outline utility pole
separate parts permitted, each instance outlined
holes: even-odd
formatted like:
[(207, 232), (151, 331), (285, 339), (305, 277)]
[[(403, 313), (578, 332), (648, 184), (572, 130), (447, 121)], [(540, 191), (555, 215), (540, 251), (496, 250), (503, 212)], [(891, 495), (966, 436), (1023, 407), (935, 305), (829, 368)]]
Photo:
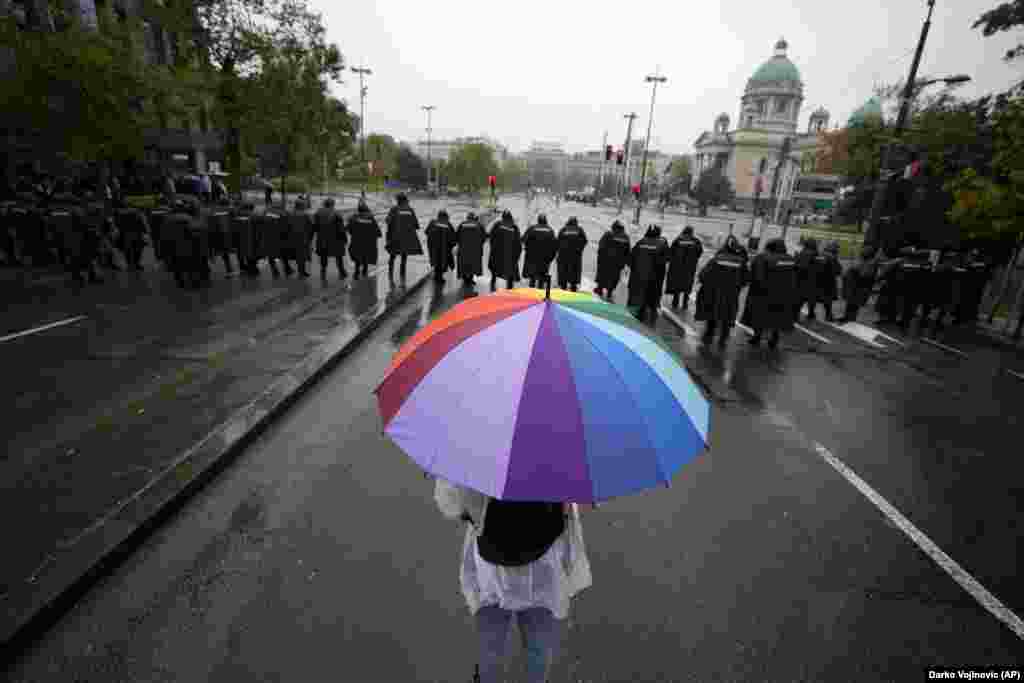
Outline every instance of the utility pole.
[(607, 160), (606, 158), (607, 138), (608, 134), (605, 130), (601, 147), (601, 165), (599, 171), (597, 183), (594, 194), (594, 206), (596, 206), (602, 189), (603, 189), (603, 182), (605, 166)]
[(918, 68), (930, 26), (935, 0), (928, 0), (928, 13), (922, 28), (919, 40), (902, 96), (901, 105), (891, 143), (883, 147), (880, 172), (873, 199), (868, 230), (864, 241), (866, 245), (877, 245), (879, 241), (879, 223), (884, 205), (888, 186), (888, 179), (887, 175), (891, 149), (901, 137), (908, 115), (913, 96)]
[[(365, 148), (366, 144), (365, 127), (365, 96), (367, 92), (367, 88), (364, 84), (364, 77), (372, 74), (371, 69), (364, 67), (351, 67), (351, 71), (359, 75), (360, 85), (360, 124), (359, 124), (361, 140), (361, 160), (365, 169), (366, 159), (366, 152)], [(367, 180), (365, 181), (362, 194), (365, 198), (366, 189), (369, 179), (369, 175), (367, 171)]]
[[(793, 138), (787, 136), (783, 140), (779, 155), (779, 160), (774, 169), (771, 190), (773, 202), (773, 218), (777, 217), (778, 213), (778, 209), (781, 199), (779, 196), (781, 188), (779, 186), (779, 179), (780, 173), (787, 164), (788, 159), (792, 146)], [(785, 240), (785, 229), (782, 236)]]
[(628, 183), (629, 173), (628, 173), (630, 157), (630, 151), (631, 133), (633, 122), (637, 116), (634, 112), (624, 116), (628, 121), (626, 138), (624, 152), (624, 159), (623, 182), (618, 183), (618, 198), (619, 202), (618, 213), (621, 214), (623, 205), (623, 192), (622, 194), (623, 185)]
[(431, 116), (432, 112), (436, 107), (433, 105), (425, 105), (420, 108), (427, 112), (427, 143), (428, 187), (429, 191), (431, 188), (431, 174), (432, 170), (431, 155)]
[(642, 162), (640, 186), (640, 198), (638, 201), (634, 218), (634, 224), (639, 225), (640, 219), (641, 208), (646, 199), (645, 181), (646, 175), (648, 153), (653, 120), (653, 115), (655, 102), (656, 90), (658, 84), (667, 82), (667, 77), (656, 74), (646, 76), (644, 81), (652, 83), (652, 95), (648, 125), (647, 134), (645, 141)]

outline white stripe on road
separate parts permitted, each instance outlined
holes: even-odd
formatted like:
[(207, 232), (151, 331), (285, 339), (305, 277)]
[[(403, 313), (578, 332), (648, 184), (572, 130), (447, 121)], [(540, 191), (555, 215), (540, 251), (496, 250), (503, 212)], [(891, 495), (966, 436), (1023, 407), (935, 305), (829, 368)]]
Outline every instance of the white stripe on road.
[(1024, 380), (1024, 376), (1020, 373), (1007, 369), (1006, 372), (1011, 375), (1017, 378), (1017, 379)]
[[(847, 326), (856, 324), (847, 323), (843, 325), (837, 325), (834, 323), (828, 323), (826, 320), (825, 324), (849, 335), (860, 342), (876, 348), (886, 348), (883, 345), (871, 339), (868, 339), (866, 335), (858, 334), (859, 330), (856, 328), (848, 328)], [(867, 326), (858, 326), (863, 327)]]
[(819, 455), (867, 498), (894, 524), (902, 531), (927, 555), (982, 606), (1017, 635), (1020, 639), (1024, 640), (1024, 622), (983, 586), (883, 497), (820, 443), (814, 442), (814, 448)]
[(756, 335), (753, 329), (742, 323), (737, 320), (735, 324), (736, 326), (744, 331), (751, 336)]
[(925, 337), (921, 337), (921, 341), (925, 343), (946, 351), (960, 356), (964, 358), (968, 358), (967, 354), (962, 351)]
[(863, 325), (866, 327), (874, 331), (876, 335), (884, 338), (902, 347), (906, 347), (906, 341), (892, 336), (877, 330), (877, 328), (867, 325)]
[(83, 315), (62, 320), (52, 323), (25, 330), (0, 337), (0, 342), (4, 342), (53, 328), (74, 323), (87, 317)]
[(667, 318), (675, 325), (686, 333), (692, 336), (698, 336), (697, 331), (692, 327), (681, 319), (673, 312), (668, 308), (663, 305), (660, 308), (661, 314)]
[(831, 345), (832, 341), (814, 332), (799, 324), (794, 324), (795, 328), (800, 331), (809, 336), (823, 343)]

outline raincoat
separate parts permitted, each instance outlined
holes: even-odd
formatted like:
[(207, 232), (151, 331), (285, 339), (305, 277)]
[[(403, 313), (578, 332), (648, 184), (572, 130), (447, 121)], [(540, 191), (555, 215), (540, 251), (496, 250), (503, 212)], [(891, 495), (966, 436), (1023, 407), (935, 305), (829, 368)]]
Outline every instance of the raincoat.
[(582, 277), (582, 254), (588, 242), (586, 235), (582, 229), (577, 224), (568, 224), (560, 230), (558, 237), (558, 279), (560, 283), (571, 285), (579, 285)]
[(394, 255), (420, 255), (424, 254), (417, 232), (421, 227), (413, 209), (406, 204), (393, 207), (389, 212), (386, 221), (387, 228), (385, 248), (388, 253)]
[(630, 256), (630, 262), (629, 295), (627, 305), (633, 307), (642, 306), (646, 303), (658, 306), (662, 296), (662, 287), (665, 267), (668, 257), (668, 248), (664, 239), (660, 237), (646, 237), (635, 243)]
[(523, 271), (523, 277), (527, 279), (542, 278), (547, 275), (558, 250), (558, 242), (553, 228), (547, 225), (537, 224), (527, 229), (521, 238), (524, 248)]
[(258, 258), (258, 247), (252, 212), (240, 210), (231, 217), (231, 228), (234, 242), (237, 248), (238, 258), (243, 261), (250, 262)]
[(347, 229), (351, 238), (349, 247), (351, 259), (356, 263), (377, 264), (378, 258), (377, 240), (382, 236), (381, 230), (372, 214), (368, 212), (362, 213), (358, 212), (349, 218)]
[(488, 268), (494, 276), (504, 279), (510, 283), (518, 282), (519, 278), (519, 260), (522, 247), (520, 234), (518, 226), (513, 222), (507, 223), (501, 220), (493, 225), (489, 234), (490, 248), (488, 263)]
[(877, 263), (874, 258), (868, 259), (861, 258), (844, 272), (842, 279), (842, 294), (848, 305), (860, 308), (866, 305), (872, 292), (877, 271)]
[(548, 608), (559, 620), (568, 618), (571, 599), (592, 584), (591, 570), (584, 543), (578, 506), (573, 504), (563, 533), (540, 559), (521, 567), (507, 567), (487, 563), (479, 554), (477, 540), (484, 527), (489, 498), (480, 493), (437, 479), (435, 485), (435, 501), (445, 518), (456, 520), (465, 512), (475, 521), (467, 526), (460, 561), (460, 585), (470, 611), (474, 614), (482, 607), (494, 605), (507, 610), (521, 610), (536, 607)]
[(288, 258), (295, 259), (299, 264), (307, 262), (310, 258), (309, 245), (313, 229), (312, 218), (303, 210), (294, 210), (284, 217), (286, 228), (283, 254)]
[(487, 238), (486, 230), (477, 220), (466, 221), (459, 225), (456, 235), (458, 250), (458, 277), (463, 278), (478, 276), (483, 274), (483, 245)]
[(322, 207), (315, 212), (313, 229), (316, 236), (316, 252), (319, 256), (332, 257), (344, 257), (349, 239), (342, 216), (331, 207)]
[(697, 266), (703, 251), (703, 247), (698, 239), (692, 236), (681, 235), (672, 242), (670, 247), (669, 264), (665, 290), (667, 294), (688, 293), (692, 290)]
[(435, 271), (442, 274), (455, 268), (455, 262), (453, 253), (456, 237), (455, 231), (449, 222), (441, 222), (435, 219), (430, 222), (426, 228), (427, 244), (430, 262)]
[(794, 317), (797, 297), (795, 259), (785, 254), (763, 252), (753, 258), (750, 268), (750, 287), (746, 301), (743, 322), (756, 330), (779, 331), (792, 331), (795, 322)]
[(602, 289), (611, 292), (617, 287), (620, 280), (622, 271), (629, 261), (630, 255), (630, 243), (629, 238), (625, 231), (617, 232), (609, 230), (600, 239), (598, 247), (596, 281), (597, 286)]
[(698, 277), (701, 284), (697, 297), (695, 319), (701, 321), (708, 320), (721, 321), (732, 325), (737, 317), (739, 295), (742, 288), (748, 282), (748, 269), (746, 260), (742, 255), (721, 250), (702, 269)]

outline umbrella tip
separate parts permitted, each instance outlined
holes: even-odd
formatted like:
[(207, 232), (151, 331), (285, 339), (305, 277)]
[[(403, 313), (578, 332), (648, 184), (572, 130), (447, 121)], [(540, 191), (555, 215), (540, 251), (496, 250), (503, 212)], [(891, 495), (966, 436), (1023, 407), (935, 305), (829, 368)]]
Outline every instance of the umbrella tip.
[(550, 274), (547, 274), (545, 281), (546, 288), (545, 295), (545, 300), (550, 300), (551, 278)]

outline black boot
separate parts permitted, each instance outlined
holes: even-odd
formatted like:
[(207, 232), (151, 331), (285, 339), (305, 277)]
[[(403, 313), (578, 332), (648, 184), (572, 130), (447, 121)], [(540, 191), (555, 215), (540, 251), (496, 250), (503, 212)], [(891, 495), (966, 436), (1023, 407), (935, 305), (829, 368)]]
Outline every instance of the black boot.
[(677, 293), (673, 295), (672, 302), (672, 307), (674, 308), (678, 308), (679, 306), (680, 294)]
[(768, 344), (769, 349), (776, 349), (778, 346), (780, 337), (778, 331), (773, 331), (769, 339)]
[(491, 285), (491, 290), (492, 292), (496, 291), (496, 286), (497, 278), (496, 276), (492, 276)]

